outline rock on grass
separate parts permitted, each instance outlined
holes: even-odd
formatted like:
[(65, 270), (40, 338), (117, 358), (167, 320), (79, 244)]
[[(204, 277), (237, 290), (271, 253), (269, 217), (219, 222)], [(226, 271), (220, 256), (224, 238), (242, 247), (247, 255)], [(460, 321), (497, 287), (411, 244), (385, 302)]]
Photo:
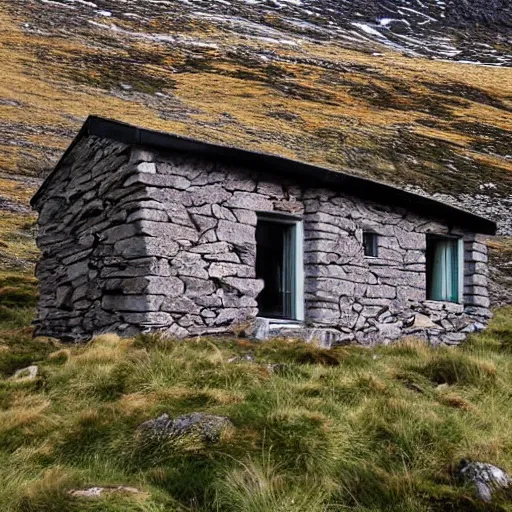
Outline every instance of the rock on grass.
[(479, 462), (472, 462), (462, 461), (459, 470), (459, 475), (463, 482), (474, 485), (476, 489), (478, 497), (484, 502), (491, 503), (493, 492), (499, 489), (504, 489), (509, 487), (511, 480), (509, 476), (500, 468), (491, 464)]
[(226, 417), (218, 416), (195, 412), (172, 419), (166, 413), (155, 419), (144, 422), (139, 427), (139, 433), (153, 440), (175, 439), (187, 437), (199, 437), (200, 440), (208, 444), (213, 444), (219, 441), (224, 430), (233, 426), (230, 420)]

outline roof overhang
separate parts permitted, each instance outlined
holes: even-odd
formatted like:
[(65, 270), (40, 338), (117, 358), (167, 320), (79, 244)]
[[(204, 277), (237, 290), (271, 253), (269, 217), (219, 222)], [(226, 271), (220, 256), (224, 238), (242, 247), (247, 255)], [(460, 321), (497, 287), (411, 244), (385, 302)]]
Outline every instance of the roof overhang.
[(496, 234), (496, 222), (436, 200), (406, 191), (394, 186), (374, 180), (360, 177), (344, 172), (337, 171), (274, 155), (256, 152), (229, 146), (204, 142), (177, 135), (145, 129), (117, 121), (94, 116), (89, 116), (80, 131), (54, 169), (31, 200), (32, 206), (36, 203), (46, 186), (53, 178), (63, 160), (82, 137), (91, 135), (117, 141), (125, 144), (149, 147), (165, 151), (189, 153), (244, 166), (251, 169), (262, 171), (310, 182), (315, 186), (334, 188), (348, 194), (364, 198), (378, 203), (398, 206), (425, 216), (438, 219), (449, 225), (459, 226), (474, 232), (492, 235)]

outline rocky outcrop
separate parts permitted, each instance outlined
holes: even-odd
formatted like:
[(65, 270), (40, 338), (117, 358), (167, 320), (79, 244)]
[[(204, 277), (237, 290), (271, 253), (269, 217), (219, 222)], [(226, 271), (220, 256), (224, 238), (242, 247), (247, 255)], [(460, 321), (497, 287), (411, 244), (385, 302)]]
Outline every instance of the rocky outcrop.
[(118, 486), (101, 486), (91, 487), (83, 489), (73, 489), (68, 492), (70, 496), (77, 498), (87, 498), (92, 499), (99, 498), (105, 495), (118, 494), (135, 495), (139, 495), (143, 492), (136, 488), (122, 485)]

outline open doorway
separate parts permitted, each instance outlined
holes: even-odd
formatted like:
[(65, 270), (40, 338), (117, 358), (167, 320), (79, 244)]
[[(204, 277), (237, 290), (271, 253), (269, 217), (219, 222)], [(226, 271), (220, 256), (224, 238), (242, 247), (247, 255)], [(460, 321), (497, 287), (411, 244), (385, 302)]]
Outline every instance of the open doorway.
[(280, 319), (304, 320), (304, 307), (303, 290), (304, 286), (303, 267), (303, 234), (301, 221), (294, 219), (279, 216), (261, 215), (258, 219), (256, 231), (257, 252), (256, 263), (256, 277), (264, 280), (264, 287), (258, 298), (259, 315), (264, 317)]

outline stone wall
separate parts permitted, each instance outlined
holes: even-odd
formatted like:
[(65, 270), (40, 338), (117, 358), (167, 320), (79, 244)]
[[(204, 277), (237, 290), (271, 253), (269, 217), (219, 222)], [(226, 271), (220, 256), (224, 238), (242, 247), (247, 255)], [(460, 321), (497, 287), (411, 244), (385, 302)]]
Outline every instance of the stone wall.
[[(123, 322), (121, 315), (103, 308), (102, 303), (110, 293), (107, 278), (112, 268), (118, 269), (133, 265), (132, 261), (123, 262), (122, 255), (115, 243), (116, 237), (122, 238), (134, 226), (126, 224), (134, 201), (139, 201), (141, 196), (138, 187), (122, 187), (123, 183), (134, 169), (129, 160), (130, 148), (119, 143), (91, 137), (82, 139), (61, 162), (56, 176), (50, 180), (34, 205), (39, 214), (36, 240), (42, 255), (35, 271), (40, 283), (40, 297), (37, 317), (35, 321), (36, 334), (53, 336), (65, 339), (86, 339), (93, 333), (114, 330), (131, 335), (139, 330)], [(131, 252), (137, 251), (137, 242), (141, 252), (146, 251), (141, 237), (135, 240)]]
[[(247, 330), (257, 337), (286, 334), (330, 344), (352, 342), (367, 344), (389, 342), (408, 334), (426, 337), (433, 343), (459, 343), (468, 332), (482, 328), (490, 315), (488, 311), (486, 249), (480, 237), (392, 207), (370, 203), (334, 190), (315, 188), (314, 184), (272, 177), (271, 169), (257, 173), (190, 156), (157, 153), (133, 147), (129, 156), (123, 146), (91, 139), (77, 152), (68, 175), (80, 177), (60, 181), (47, 190), (41, 204), (39, 244), (44, 254), (37, 274), (42, 282), (42, 298), (38, 322), (39, 332), (80, 338), (111, 329), (127, 335), (140, 330), (163, 329), (178, 337), (228, 331), (233, 324), (247, 324)], [(285, 212), (302, 218), (304, 226), (306, 325), (275, 326), (264, 320), (254, 321), (258, 313), (256, 298), (264, 284), (255, 277), (257, 212)], [(426, 301), (425, 249), (427, 233), (464, 235), (465, 255), (464, 305)], [(66, 218), (66, 227), (97, 203), (103, 206), (72, 236), (65, 230), (66, 245), (56, 245), (54, 230)], [(370, 229), (379, 234), (379, 258), (368, 258), (363, 255), (362, 229)], [(75, 201), (48, 207), (67, 190), (78, 196)], [(87, 170), (76, 171), (83, 158), (96, 162)], [(79, 251), (70, 248), (83, 245), (84, 236), (97, 244)], [(65, 275), (52, 276), (58, 259), (65, 268)], [(91, 176), (87, 186), (80, 188), (87, 171)], [(96, 154), (92, 160), (85, 150)], [(62, 311), (63, 303), (71, 310)]]

